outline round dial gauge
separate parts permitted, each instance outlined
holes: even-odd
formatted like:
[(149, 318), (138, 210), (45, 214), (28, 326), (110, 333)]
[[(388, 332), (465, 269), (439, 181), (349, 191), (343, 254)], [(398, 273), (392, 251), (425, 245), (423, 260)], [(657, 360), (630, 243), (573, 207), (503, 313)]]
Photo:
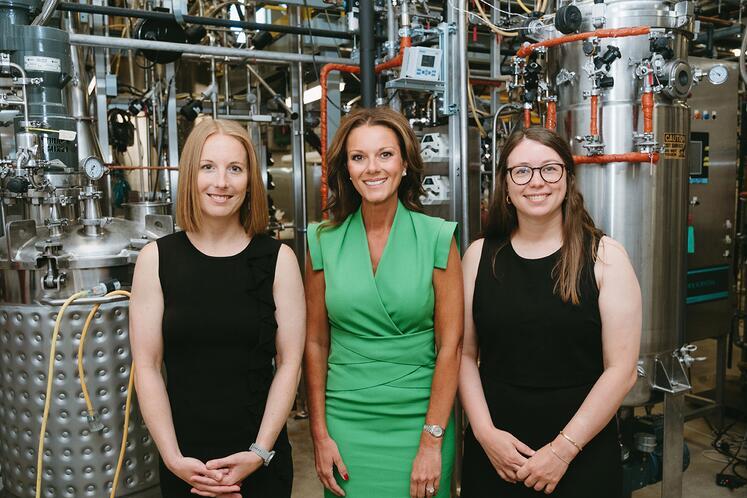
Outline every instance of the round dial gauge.
[(96, 181), (102, 178), (106, 171), (106, 169), (102, 161), (96, 157), (90, 156), (82, 161), (82, 168), (87, 176), (92, 180)]
[(711, 83), (715, 85), (719, 85), (725, 82), (728, 78), (728, 72), (727, 68), (723, 65), (716, 65), (711, 68), (708, 73), (708, 78)]

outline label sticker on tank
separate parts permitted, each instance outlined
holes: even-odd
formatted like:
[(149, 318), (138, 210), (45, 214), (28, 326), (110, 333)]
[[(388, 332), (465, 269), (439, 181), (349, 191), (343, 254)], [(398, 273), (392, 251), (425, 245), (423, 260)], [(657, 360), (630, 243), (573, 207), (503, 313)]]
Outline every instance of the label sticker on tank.
[(686, 135), (679, 133), (664, 133), (664, 158), (671, 159), (686, 159), (686, 149), (689, 143), (686, 139)]
[(41, 56), (25, 56), (24, 61), (24, 68), (28, 71), (44, 71), (61, 73), (61, 59)]

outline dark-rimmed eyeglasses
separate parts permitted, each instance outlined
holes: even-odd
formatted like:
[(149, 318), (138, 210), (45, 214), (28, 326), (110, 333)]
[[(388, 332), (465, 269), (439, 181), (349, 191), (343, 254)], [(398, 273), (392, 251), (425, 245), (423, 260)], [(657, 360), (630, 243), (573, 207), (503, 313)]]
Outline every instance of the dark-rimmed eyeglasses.
[(514, 183), (517, 185), (525, 185), (532, 181), (535, 171), (538, 171), (542, 180), (548, 183), (557, 183), (563, 176), (565, 168), (563, 164), (557, 163), (549, 163), (540, 167), (518, 166), (508, 168), (509, 175)]

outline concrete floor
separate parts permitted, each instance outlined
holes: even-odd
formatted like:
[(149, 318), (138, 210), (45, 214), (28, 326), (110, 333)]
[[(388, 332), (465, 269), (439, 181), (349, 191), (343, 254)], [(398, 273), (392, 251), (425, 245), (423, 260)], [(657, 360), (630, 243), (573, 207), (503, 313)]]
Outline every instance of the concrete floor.
[[(684, 476), (683, 491), (683, 498), (726, 498), (747, 497), (747, 487), (733, 491), (715, 486), (715, 474), (721, 470), (724, 464), (709, 460), (706, 456), (720, 457), (709, 453), (711, 439), (708, 435), (709, 429), (704, 420), (700, 419), (686, 423), (685, 436), (690, 449), (691, 463)], [(293, 446), (294, 470), (294, 487), (293, 498), (322, 498), (323, 489), (316, 476), (313, 451), (308, 428), (308, 420), (299, 420), (289, 419), (288, 425), (289, 433)], [(661, 496), (661, 485), (653, 485), (633, 493), (633, 498), (657, 498)], [(739, 424), (732, 430), (744, 433), (746, 424)]]

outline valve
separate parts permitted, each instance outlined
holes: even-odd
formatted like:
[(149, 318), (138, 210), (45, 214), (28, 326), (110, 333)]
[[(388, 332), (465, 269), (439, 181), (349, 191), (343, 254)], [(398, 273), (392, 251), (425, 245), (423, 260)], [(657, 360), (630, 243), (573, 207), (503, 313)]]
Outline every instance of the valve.
[(618, 47), (609, 44), (606, 51), (603, 55), (595, 57), (594, 60), (594, 64), (597, 69), (604, 67), (608, 71), (610, 70), (610, 66), (616, 59), (621, 58), (621, 53)]

